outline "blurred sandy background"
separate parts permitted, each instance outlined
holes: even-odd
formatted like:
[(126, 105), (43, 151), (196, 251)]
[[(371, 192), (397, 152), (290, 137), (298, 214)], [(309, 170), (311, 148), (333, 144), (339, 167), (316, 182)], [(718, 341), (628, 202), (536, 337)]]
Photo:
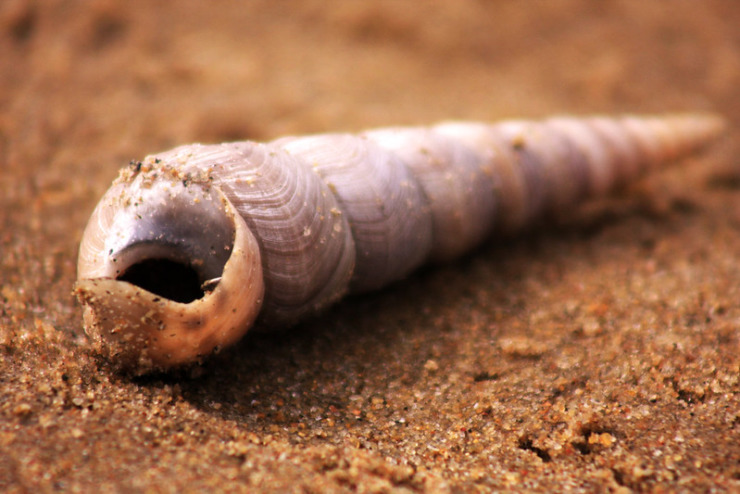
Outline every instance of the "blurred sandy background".
[[(389, 1), (27, 1), (3, 0), (0, 9), (0, 491), (180, 492), (207, 489), (259, 492), (487, 492), (494, 489), (611, 491), (740, 490), (740, 178), (737, 141), (740, 118), (740, 4), (731, 0), (654, 2), (573, 0), (517, 2), (471, 0)], [(77, 243), (91, 210), (122, 164), (185, 142), (275, 138), (284, 134), (358, 130), (380, 125), (423, 124), (445, 119), (492, 120), (563, 113), (719, 111), (731, 122), (727, 137), (707, 153), (649, 179), (612, 200), (598, 203), (518, 240), (494, 241), (455, 264), (425, 271), (378, 294), (352, 300), (286, 334), (248, 336), (242, 345), (189, 372), (131, 380), (115, 375), (89, 351), (72, 295)]]

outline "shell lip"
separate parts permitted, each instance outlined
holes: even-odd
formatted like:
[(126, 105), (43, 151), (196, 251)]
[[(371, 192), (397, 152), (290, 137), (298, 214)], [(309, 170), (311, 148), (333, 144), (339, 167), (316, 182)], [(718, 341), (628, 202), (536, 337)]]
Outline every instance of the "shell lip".
[[(138, 278), (122, 276), (80, 276), (73, 291), (83, 306), (84, 329), (92, 341), (94, 349), (108, 359), (118, 371), (138, 375), (154, 371), (163, 371), (201, 361), (205, 356), (238, 341), (253, 323), (259, 313), (264, 295), (260, 254), (256, 240), (244, 221), (221, 191), (217, 191), (221, 211), (233, 226), (233, 243), (230, 247), (230, 254), (220, 273), (200, 282), (200, 293), (181, 299), (160, 290), (166, 283), (158, 287), (156, 293)], [(182, 283), (176, 279), (173, 284), (176, 293)], [(145, 265), (142, 271), (146, 273), (150, 269)], [(162, 261), (155, 256), (154, 262)], [(146, 243), (138, 248), (145, 249)]]

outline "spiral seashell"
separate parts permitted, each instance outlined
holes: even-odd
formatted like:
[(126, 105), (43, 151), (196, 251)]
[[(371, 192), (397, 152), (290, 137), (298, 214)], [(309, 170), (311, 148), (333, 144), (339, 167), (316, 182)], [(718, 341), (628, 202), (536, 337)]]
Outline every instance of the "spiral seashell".
[(138, 373), (190, 363), (238, 340), (251, 325), (287, 326), (338, 301), (343, 295), (377, 289), (404, 277), (425, 262), (451, 260), (479, 244), (494, 231), (511, 232), (523, 228), (536, 219), (565, 209), (588, 197), (599, 196), (634, 179), (651, 168), (689, 154), (709, 142), (723, 127), (722, 120), (715, 116), (677, 115), (661, 117), (582, 118), (560, 117), (537, 122), (511, 121), (494, 124), (451, 122), (430, 127), (377, 129), (356, 135), (334, 134), (282, 138), (269, 143), (239, 142), (211, 145), (189, 145), (153, 155), (124, 169), (92, 214), (80, 245), (76, 293), (84, 308), (84, 325), (96, 348), (118, 366)]

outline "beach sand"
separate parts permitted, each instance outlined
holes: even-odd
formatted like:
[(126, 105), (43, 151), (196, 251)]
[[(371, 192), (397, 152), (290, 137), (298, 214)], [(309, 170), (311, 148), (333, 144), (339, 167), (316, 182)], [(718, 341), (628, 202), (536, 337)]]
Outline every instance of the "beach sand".
[[(587, 491), (607, 492), (740, 491), (740, 126), (740, 3), (729, 0), (658, 2), (565, 0), (557, 2), (407, 1), (95, 2), (5, 0), (0, 7), (0, 488), (10, 492), (188, 492), (208, 490), (263, 492), (404, 492)], [(459, 261), (426, 269), (378, 293), (347, 299), (327, 313), (282, 333), (249, 333), (243, 342), (190, 370), (131, 379), (117, 374), (90, 350), (72, 292), (78, 241), (95, 204), (125, 163), (180, 144), (244, 139), (265, 140), (291, 134), (360, 130), (377, 126), (429, 124), (448, 119), (495, 120), (565, 114), (674, 112), (710, 110), (728, 118), (728, 133), (705, 152), (655, 174), (611, 198), (595, 202), (512, 239), (494, 239)]]

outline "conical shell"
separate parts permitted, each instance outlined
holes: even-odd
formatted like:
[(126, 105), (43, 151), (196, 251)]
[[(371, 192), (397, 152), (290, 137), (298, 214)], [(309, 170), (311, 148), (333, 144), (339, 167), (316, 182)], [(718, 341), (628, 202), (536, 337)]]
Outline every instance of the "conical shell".
[(122, 367), (138, 372), (196, 361), (213, 350), (235, 342), (255, 320), (265, 326), (287, 326), (334, 303), (346, 293), (374, 290), (404, 277), (425, 262), (449, 260), (462, 255), (495, 231), (512, 232), (543, 216), (568, 209), (583, 199), (603, 194), (633, 180), (652, 168), (687, 155), (710, 141), (724, 127), (721, 119), (711, 116), (685, 115), (660, 117), (584, 118), (558, 117), (538, 122), (510, 121), (494, 124), (451, 122), (429, 127), (376, 129), (358, 135), (334, 134), (283, 138), (269, 143), (239, 142), (214, 145), (188, 145), (151, 156), (123, 170), (96, 209), (86, 229), (80, 248), (77, 294), (85, 307), (85, 327), (99, 348)]

